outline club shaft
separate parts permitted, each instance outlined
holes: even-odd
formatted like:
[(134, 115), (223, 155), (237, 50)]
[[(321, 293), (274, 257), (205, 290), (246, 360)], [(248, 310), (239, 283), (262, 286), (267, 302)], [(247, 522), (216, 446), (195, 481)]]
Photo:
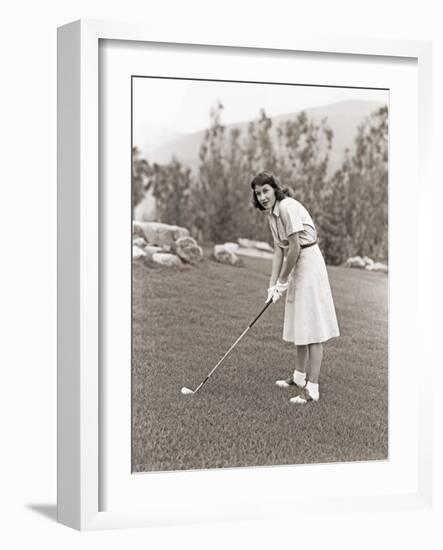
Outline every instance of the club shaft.
[(194, 391), (195, 394), (207, 381), (213, 373), (222, 363), (236, 346), (249, 330), (250, 330), (251, 326), (248, 326), (243, 332), (231, 346), (229, 349), (213, 368), (204, 380), (197, 387)]
[(249, 324), (247, 328), (243, 332), (231, 346), (228, 350), (224, 355), (213, 368), (207, 376), (197, 387), (194, 391), (194, 393), (198, 392), (201, 387), (203, 386), (215, 371), (223, 362), (228, 356), (231, 352), (246, 334), (252, 327), (272, 302), (272, 300), (268, 300), (265, 304), (261, 311), (257, 315)]
[(262, 309), (253, 320), (249, 323), (248, 328), (252, 328), (252, 327), (258, 320), (261, 316), (272, 303), (272, 298), (265, 303), (265, 304)]

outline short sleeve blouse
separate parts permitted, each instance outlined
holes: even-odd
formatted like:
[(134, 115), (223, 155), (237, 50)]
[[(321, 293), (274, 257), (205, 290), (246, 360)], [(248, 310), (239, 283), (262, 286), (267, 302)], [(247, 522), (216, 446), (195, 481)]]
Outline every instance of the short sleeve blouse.
[(286, 197), (280, 201), (276, 201), (272, 211), (268, 215), (268, 220), (275, 245), (285, 249), (289, 247), (289, 242), (288, 237), (295, 233), (299, 233), (300, 244), (305, 245), (316, 241), (317, 237), (315, 226), (310, 215), (304, 206), (296, 200), (290, 197)]

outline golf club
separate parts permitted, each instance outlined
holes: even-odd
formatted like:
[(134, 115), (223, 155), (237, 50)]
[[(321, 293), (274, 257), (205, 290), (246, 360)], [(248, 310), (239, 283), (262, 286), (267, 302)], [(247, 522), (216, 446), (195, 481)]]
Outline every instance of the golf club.
[(247, 327), (232, 345), (224, 355), (213, 368), (203, 381), (193, 390), (189, 388), (185, 387), (181, 387), (181, 393), (185, 395), (197, 393), (201, 388), (208, 380), (215, 371), (223, 362), (228, 356), (245, 335), (252, 327), (269, 306), (272, 302), (272, 298), (267, 301), (262, 309), (256, 316), (248, 325)]

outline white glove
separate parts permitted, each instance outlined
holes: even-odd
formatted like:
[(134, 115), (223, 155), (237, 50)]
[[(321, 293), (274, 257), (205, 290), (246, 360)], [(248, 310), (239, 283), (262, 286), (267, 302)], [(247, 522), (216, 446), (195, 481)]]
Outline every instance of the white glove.
[(288, 281), (284, 282), (284, 283), (279, 280), (277, 280), (277, 283), (275, 287), (276, 291), (277, 291), (281, 294), (279, 295), (283, 295), (286, 290), (287, 290), (289, 285)]
[(281, 298), (288, 287), (288, 282), (284, 283), (278, 280), (276, 284), (268, 289), (268, 296), (267, 300), (268, 302), (271, 298), (274, 304), (275, 303)]
[(267, 297), (266, 302), (269, 302), (269, 300), (273, 299), (273, 295), (276, 287), (275, 285), (270, 287), (269, 287), (267, 291)]

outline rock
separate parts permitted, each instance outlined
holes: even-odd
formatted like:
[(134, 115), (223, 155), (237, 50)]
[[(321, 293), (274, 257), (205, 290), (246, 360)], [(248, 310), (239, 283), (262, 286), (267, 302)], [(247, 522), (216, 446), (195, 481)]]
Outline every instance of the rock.
[(181, 267), (182, 263), (179, 257), (173, 254), (169, 253), (157, 252), (152, 255), (152, 262), (160, 266), (167, 267)]
[(189, 236), (189, 232), (187, 228), (155, 222), (145, 222), (133, 221), (133, 235), (141, 236), (146, 240), (148, 244), (162, 246), (169, 246), (179, 238)]
[(222, 244), (214, 246), (214, 257), (218, 262), (228, 264), (235, 266), (241, 266), (242, 264), (240, 259), (233, 251), (226, 247)]
[(266, 259), (272, 259), (273, 255), (273, 252), (264, 251), (256, 248), (246, 248), (240, 247), (235, 251), (237, 255), (254, 257)]
[(346, 267), (359, 268), (363, 268), (367, 267), (363, 259), (359, 256), (355, 256), (355, 257), (348, 258), (348, 260), (346, 260), (345, 265)]
[(146, 244), (146, 242), (144, 238), (142, 237), (135, 237), (132, 242), (133, 246), (136, 246), (143, 249)]
[(244, 238), (239, 238), (237, 239), (240, 247), (247, 248), (255, 248), (255, 245), (256, 241)]
[(388, 273), (388, 267), (387, 265), (380, 262), (374, 262), (370, 265), (367, 265), (366, 268), (367, 270), (372, 271), (376, 271), (381, 272)]
[(267, 242), (261, 241), (249, 240), (251, 239), (238, 238), (239, 247), (234, 252), (239, 255), (263, 258), (267, 259), (272, 258), (273, 253), (273, 249)]
[(139, 259), (140, 258), (144, 258), (146, 255), (145, 251), (138, 247), (133, 245), (132, 250), (132, 259), (135, 260)]
[(273, 249), (267, 242), (261, 241), (250, 240), (250, 239), (239, 238), (238, 241), (240, 247), (245, 248), (251, 249), (256, 249), (273, 253)]
[(150, 245), (146, 245), (144, 248), (145, 256), (148, 261), (152, 260), (152, 256), (157, 253), (164, 253), (165, 251), (162, 247)]
[(203, 257), (203, 252), (202, 248), (198, 246), (197, 242), (191, 237), (181, 237), (175, 241), (172, 246), (172, 250), (180, 257), (180, 259), (187, 263), (194, 264), (200, 261)]
[(230, 250), (234, 252), (239, 249), (240, 245), (238, 243), (230, 242), (225, 242), (223, 246)]
[(261, 241), (257, 241), (255, 247), (256, 248), (259, 250), (267, 252), (273, 253), (273, 247), (270, 246), (269, 243)]
[(140, 222), (133, 221), (132, 233), (133, 239), (138, 238), (143, 238), (144, 241), (145, 239), (145, 237), (144, 232), (140, 223)]

